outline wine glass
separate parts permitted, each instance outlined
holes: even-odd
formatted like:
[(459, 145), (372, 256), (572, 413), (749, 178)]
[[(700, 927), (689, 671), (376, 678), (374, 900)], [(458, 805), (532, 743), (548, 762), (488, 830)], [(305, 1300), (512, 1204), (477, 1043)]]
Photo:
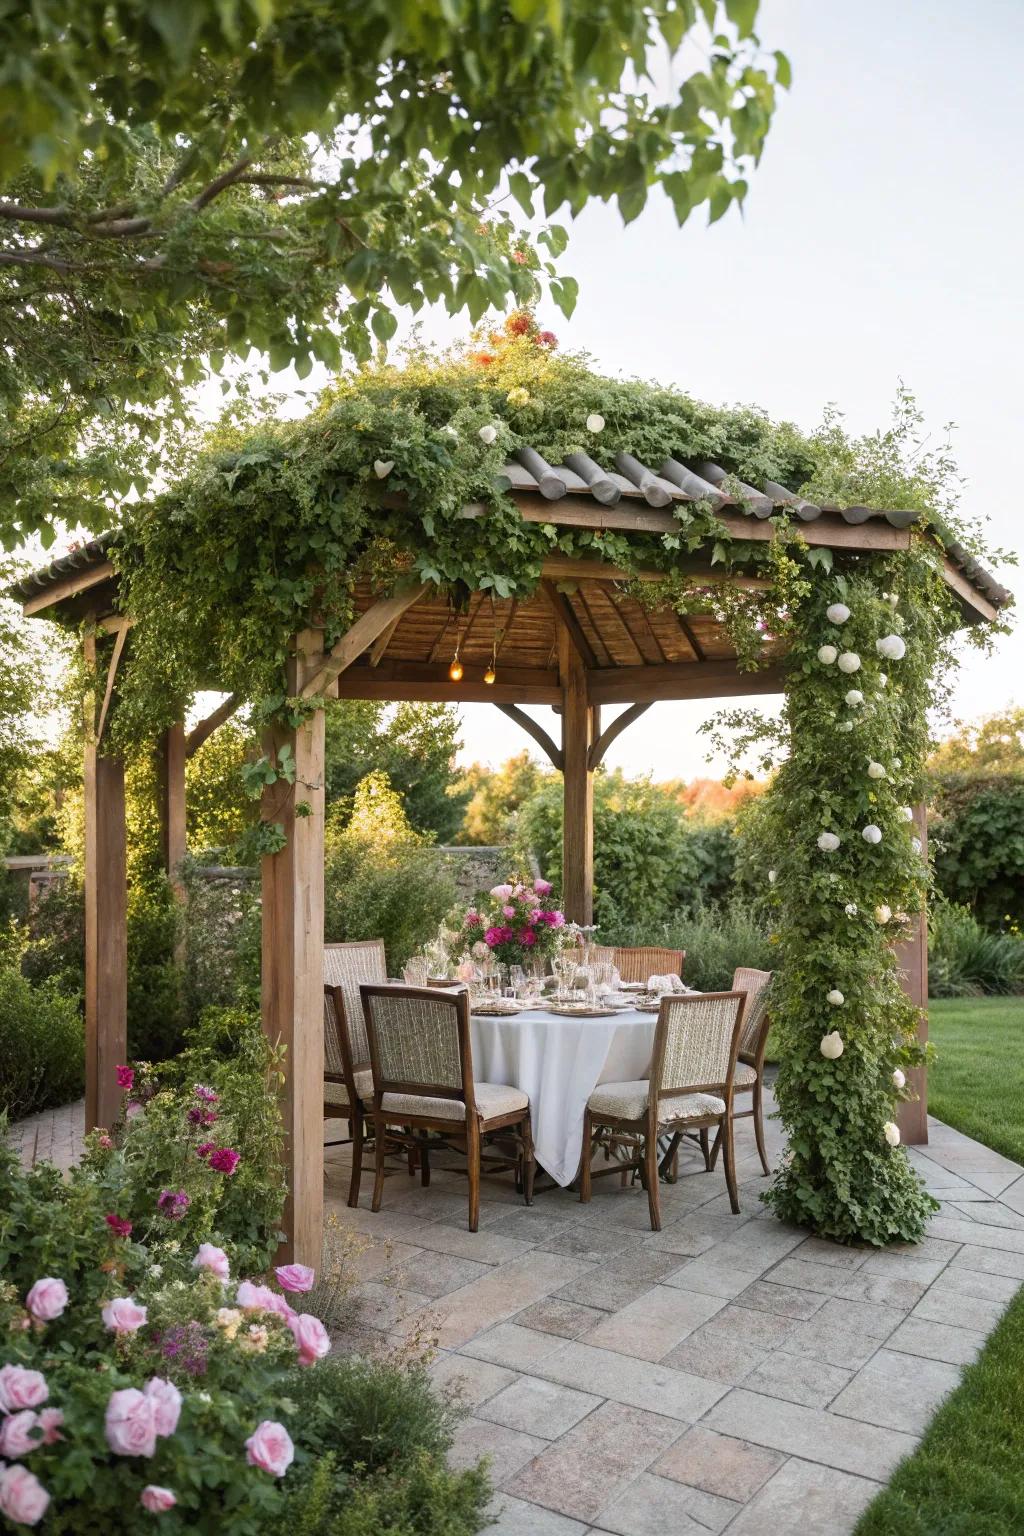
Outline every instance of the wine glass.
[(403, 979), (406, 985), (420, 987), (426, 986), (427, 982), (428, 967), (426, 957), (419, 955), (411, 957), (403, 969)]
[(509, 975), (510, 989), (513, 997), (519, 998), (525, 989), (526, 983), (526, 974), (524, 968), (521, 964), (512, 964), (509, 968)]

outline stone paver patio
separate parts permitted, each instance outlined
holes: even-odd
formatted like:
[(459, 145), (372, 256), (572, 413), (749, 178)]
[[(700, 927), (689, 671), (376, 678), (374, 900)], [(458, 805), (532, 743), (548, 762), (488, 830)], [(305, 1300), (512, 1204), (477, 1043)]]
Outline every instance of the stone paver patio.
[[(762, 1179), (748, 1120), (737, 1127), (742, 1215), (730, 1214), (721, 1168), (709, 1176), (695, 1154), (683, 1154), (679, 1184), (662, 1188), (663, 1232), (650, 1233), (644, 1192), (599, 1179), (589, 1208), (565, 1191), (540, 1194), (529, 1211), (517, 1199), (508, 1176), (484, 1182), (479, 1234), (467, 1232), (465, 1178), (439, 1170), (425, 1191), (402, 1171), (388, 1177), (381, 1213), (367, 1210), (372, 1179), (365, 1177), (359, 1210), (347, 1210), (348, 1151), (328, 1152), (328, 1205), (339, 1226), (372, 1241), (358, 1258), (359, 1347), (437, 1339), (431, 1370), (440, 1389), (458, 1394), (468, 1410), (453, 1453), (460, 1465), (488, 1455), (496, 1488), (494, 1536), (669, 1536), (728, 1531), (731, 1536), (843, 1536), (917, 1439), (1024, 1279), (1024, 1168), (933, 1120), (930, 1145), (909, 1154), (942, 1205), (923, 1244), (878, 1251), (840, 1247), (781, 1224), (758, 1203)], [(781, 1132), (770, 1124), (772, 1160), (780, 1154)]]
[[(929, 1145), (909, 1154), (942, 1206), (922, 1244), (879, 1252), (825, 1243), (776, 1221), (757, 1202), (763, 1187), (749, 1120), (737, 1126), (742, 1215), (730, 1214), (721, 1169), (708, 1176), (694, 1153), (683, 1153), (678, 1184), (662, 1188), (663, 1232), (651, 1234), (643, 1191), (599, 1179), (589, 1208), (565, 1191), (540, 1194), (531, 1210), (522, 1206), (508, 1176), (484, 1181), (479, 1234), (466, 1229), (466, 1181), (456, 1172), (435, 1169), (427, 1191), (401, 1171), (389, 1177), (380, 1214), (368, 1211), (371, 1178), (365, 1178), (359, 1210), (347, 1209), (348, 1149), (327, 1151), (328, 1212), (332, 1230), (359, 1234), (353, 1328), (342, 1347), (418, 1350), (437, 1340), (431, 1371), (440, 1391), (457, 1395), (468, 1411), (453, 1454), (460, 1465), (488, 1455), (496, 1488), (494, 1536), (684, 1536), (728, 1531), (731, 1536), (843, 1536), (925, 1427), (1024, 1279), (1024, 1168), (932, 1119)], [(67, 1168), (81, 1149), (83, 1107), (80, 1103), (12, 1125), (10, 1135), (26, 1163), (47, 1157)], [(782, 1145), (779, 1128), (769, 1123), (769, 1149), (774, 1161)]]

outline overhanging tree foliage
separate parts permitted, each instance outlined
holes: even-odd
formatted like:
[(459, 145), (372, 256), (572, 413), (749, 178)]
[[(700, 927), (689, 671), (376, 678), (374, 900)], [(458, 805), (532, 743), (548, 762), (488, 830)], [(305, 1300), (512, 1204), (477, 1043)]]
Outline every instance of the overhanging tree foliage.
[[(665, 0), (641, 7), (625, 0), (343, 0), (199, 0), (173, 7), (160, 0), (39, 0), (38, 5), (0, 9), (0, 536), (8, 545), (34, 530), (51, 539), (56, 521), (102, 527), (116, 501), (157, 471), (156, 445), (188, 411), (188, 390), (232, 353), (244, 358), (253, 346), (305, 378), (316, 359), (334, 368), (346, 352), (362, 360), (396, 331), (395, 308), (437, 302), (476, 321), (488, 307), (527, 302), (545, 281), (565, 314), (575, 303), (575, 283), (555, 270), (567, 234), (551, 223), (527, 240), (512, 218), (580, 211), (590, 199), (616, 200), (626, 222), (639, 215), (654, 185), (668, 194), (680, 223), (701, 204), (717, 219), (743, 197), (789, 69), (783, 54), (762, 62), (753, 29), (759, 0)], [(652, 86), (647, 65), (705, 33), (707, 63), (662, 98)]]

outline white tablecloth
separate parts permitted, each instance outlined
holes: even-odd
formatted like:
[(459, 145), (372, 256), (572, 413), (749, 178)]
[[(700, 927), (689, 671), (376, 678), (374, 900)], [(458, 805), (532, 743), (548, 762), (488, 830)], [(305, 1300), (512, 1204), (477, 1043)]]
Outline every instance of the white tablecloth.
[(472, 1016), (473, 1075), (479, 1081), (517, 1086), (529, 1095), (537, 1162), (562, 1186), (570, 1184), (577, 1174), (581, 1155), (583, 1116), (587, 1100), (599, 1082), (644, 1080), (648, 1075), (657, 1015), (632, 1009), (607, 1018), (569, 1018), (538, 1009), (507, 1017)]

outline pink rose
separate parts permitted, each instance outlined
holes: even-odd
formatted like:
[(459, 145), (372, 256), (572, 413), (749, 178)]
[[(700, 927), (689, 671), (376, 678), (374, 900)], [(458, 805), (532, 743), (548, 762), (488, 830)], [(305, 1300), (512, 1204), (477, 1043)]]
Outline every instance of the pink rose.
[(312, 1314), (302, 1314), (291, 1319), (289, 1324), (297, 1347), (300, 1365), (313, 1365), (330, 1351), (330, 1338), (322, 1322)]
[(140, 1495), (140, 1502), (147, 1511), (153, 1513), (160, 1513), (168, 1511), (175, 1506), (177, 1502), (175, 1494), (169, 1489), (155, 1485), (147, 1485)]
[(34, 1410), (26, 1409), (5, 1418), (0, 1428), (0, 1455), (17, 1458), (28, 1454), (42, 1443), (39, 1420), (39, 1416)]
[(167, 1437), (173, 1434), (177, 1427), (180, 1415), (182, 1400), (181, 1393), (175, 1385), (164, 1378), (151, 1377), (143, 1389), (144, 1396), (152, 1402), (153, 1406), (155, 1432), (160, 1437)]
[(64, 1438), (59, 1431), (64, 1422), (64, 1416), (62, 1410), (55, 1408), (43, 1408), (39, 1414), (39, 1425), (43, 1432), (42, 1445), (49, 1445), (59, 1442)]
[(0, 1368), (0, 1410), (11, 1413), (27, 1408), (35, 1408), (47, 1401), (48, 1387), (44, 1377), (39, 1371), (29, 1369), (13, 1364), (8, 1364)]
[(107, 1328), (119, 1334), (133, 1334), (147, 1322), (147, 1308), (139, 1304), (132, 1297), (111, 1299), (102, 1309), (102, 1319)]
[(61, 1315), (68, 1303), (68, 1292), (63, 1280), (51, 1277), (45, 1277), (35, 1282), (28, 1293), (26, 1304), (30, 1312), (35, 1319), (42, 1322), (52, 1321)]
[(282, 1289), (291, 1293), (307, 1293), (313, 1288), (315, 1281), (315, 1271), (311, 1268), (301, 1264), (293, 1264), (277, 1267), (274, 1272), (277, 1280)]
[(501, 884), (491, 888), (490, 895), (496, 900), (504, 902), (512, 895), (513, 888), (511, 884)]
[(130, 1066), (124, 1065), (119, 1065), (115, 1068), (117, 1085), (125, 1091), (129, 1091), (133, 1087), (135, 1075), (134, 1071)]
[(108, 1403), (105, 1418), (105, 1434), (108, 1445), (116, 1455), (151, 1457), (156, 1449), (156, 1404), (153, 1398), (134, 1388), (113, 1391)]
[(264, 1420), (246, 1441), (247, 1460), (249, 1464), (265, 1471), (275, 1478), (283, 1476), (292, 1462), (294, 1455), (293, 1443), (285, 1427), (276, 1421)]
[(23, 1466), (11, 1466), (0, 1472), (0, 1510), (12, 1523), (31, 1526), (38, 1523), (45, 1513), (51, 1498), (34, 1474)]
[(533, 889), (539, 897), (549, 894), (552, 889), (552, 883), (543, 879), (538, 879), (534, 881)]
[(236, 1295), (236, 1304), (246, 1310), (251, 1310), (271, 1312), (289, 1321), (295, 1315), (293, 1310), (284, 1297), (272, 1291), (266, 1285), (257, 1285), (249, 1281), (242, 1281)]
[(120, 1217), (114, 1213), (108, 1213), (105, 1217), (105, 1221), (116, 1236), (127, 1238), (132, 1232), (132, 1224), (129, 1220)]
[(220, 1280), (227, 1282), (230, 1277), (230, 1266), (227, 1254), (220, 1248), (208, 1242), (203, 1242), (200, 1246), (192, 1262), (192, 1268), (209, 1270)]
[(510, 919), (516, 917), (516, 909), (512, 904), (507, 904), (502, 907), (502, 912), (504, 916)]
[(537, 942), (537, 938), (536, 934), (532, 928), (525, 928), (519, 935), (520, 941), (524, 946), (529, 947), (533, 945)]

